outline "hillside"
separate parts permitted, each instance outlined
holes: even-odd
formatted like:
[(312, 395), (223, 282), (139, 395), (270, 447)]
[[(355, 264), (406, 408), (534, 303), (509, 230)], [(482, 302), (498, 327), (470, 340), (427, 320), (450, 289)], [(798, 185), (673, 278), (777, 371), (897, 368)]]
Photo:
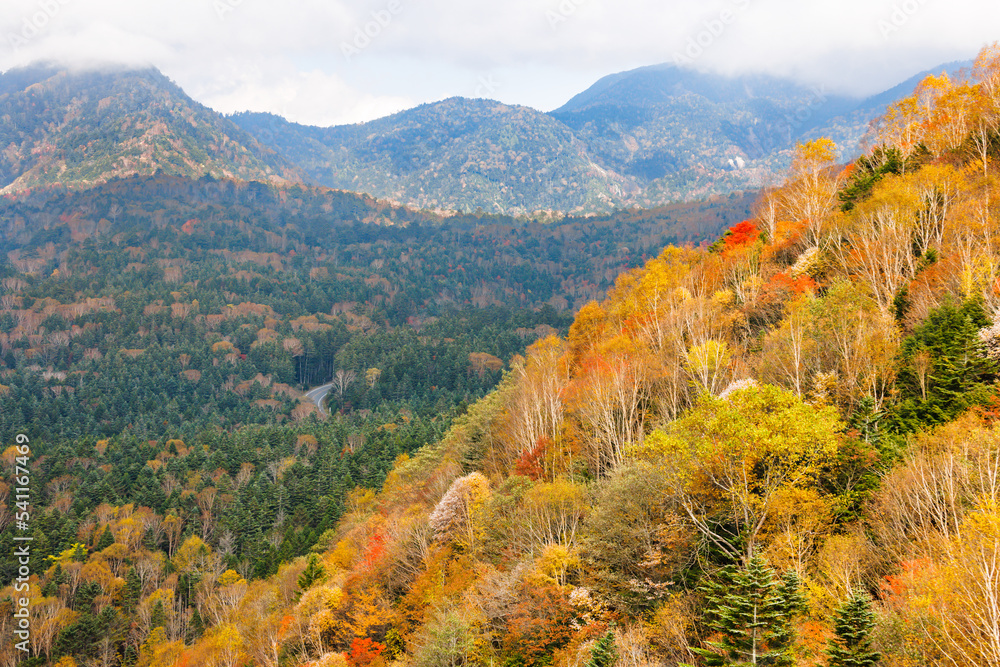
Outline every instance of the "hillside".
[[(674, 667), (724, 665), (995, 665), (999, 654), (1000, 526), (1000, 237), (994, 222), (1000, 213), (1000, 46), (983, 50), (968, 80), (930, 76), (876, 122), (872, 150), (844, 168), (825, 137), (798, 145), (783, 184), (751, 200), (737, 194), (693, 204), (542, 221), (491, 214), (442, 216), (328, 188), (165, 175), (132, 176), (82, 190), (55, 186), (7, 195), (0, 203), (0, 234), (7, 260), (0, 273), (0, 437), (5, 443), (0, 499), (0, 661), (18, 665), (16, 612), (25, 608), (32, 635), (23, 664), (269, 667)], [(326, 419), (302, 397), (303, 388), (334, 380)], [(30, 554), (16, 555), (16, 538), (30, 538)]]
[[(660, 65), (608, 76), (551, 114), (491, 101), (453, 98), (359, 125), (320, 128), (298, 125), (272, 115), (245, 113), (226, 118), (200, 105), (157, 71), (72, 72), (40, 67), (8, 71), (0, 79), (0, 193), (59, 185), (82, 189), (117, 178), (161, 173), (195, 179), (205, 176), (277, 183), (308, 181), (430, 210), (526, 215), (556, 212), (576, 214), (605, 213), (630, 206), (647, 208), (737, 191), (755, 190), (776, 181), (789, 165), (796, 142), (821, 135), (833, 137), (848, 158), (854, 155), (874, 116), (881, 114), (887, 104), (913, 90), (907, 82), (867, 100), (833, 96), (785, 80), (762, 76), (723, 77)], [(954, 70), (961, 62), (942, 67)]]
[[(492, 391), (441, 420), (413, 408), (374, 428), (338, 419), (194, 433), (185, 439), (89, 436), (52, 444), (36, 435), (30, 456), (36, 508), (29, 584), (33, 627), (45, 628), (32, 648), (35, 664), (510, 667), (777, 665), (996, 665), (1000, 558), (1000, 49), (985, 49), (969, 82), (932, 77), (878, 123), (877, 147), (844, 170), (830, 142), (821, 138), (800, 147), (784, 184), (765, 193), (753, 216), (733, 225), (709, 248), (667, 247), (640, 267), (619, 275), (612, 290), (579, 309), (567, 330), (522, 327), (531, 342)], [(189, 336), (254, 350), (291, 334), (336, 335), (341, 312), (302, 319), (285, 292), (337, 289), (298, 261), (319, 260), (304, 219), (276, 233), (211, 214), (175, 231), (168, 219), (160, 241), (135, 245), (141, 263), (241, 238), (244, 270), (261, 276), (223, 278), (233, 295), (267, 299), (278, 317), (209, 300), (217, 281), (237, 267), (165, 264), (182, 282), (150, 283), (171, 313), (123, 301), (120, 313), (104, 316), (149, 342), (145, 355)], [(102, 280), (129, 281), (120, 270), (104, 278), (90, 245), (66, 256), (66, 272), (11, 276), (2, 322), (16, 335), (15, 354), (39, 363), (77, 359), (73, 340), (109, 345), (95, 313), (66, 309), (56, 296), (84, 298)], [(64, 338), (71, 355), (26, 329), (41, 317), (81, 318)], [(224, 376), (245, 360), (226, 345), (194, 355), (206, 375)], [(367, 241), (341, 254), (345, 275), (379, 269), (362, 252), (392, 247)], [(41, 375), (18, 389), (67, 396), (70, 379)], [(442, 317), (411, 344), (432, 345), (461, 328)], [(40, 401), (22, 402), (22, 423), (58, 424)], [(467, 382), (494, 372), (486, 357), (470, 357)], [(489, 249), (519, 247), (522, 228), (492, 232), (507, 234), (511, 245), (476, 239)], [(0, 625), (7, 657), (13, 656), (13, 625)], [(369, 472), (338, 506), (335, 494)], [(383, 380), (342, 398), (360, 400)], [(21, 453), (12, 446), (3, 453), (12, 467)], [(303, 191), (290, 206), (309, 210)], [(10, 554), (13, 540), (5, 530), (0, 545)], [(5, 559), (5, 578), (13, 580), (14, 560)]]
[(8, 71), (0, 75), (0, 190), (5, 193), (59, 184), (77, 188), (90, 187), (115, 178), (159, 173), (195, 178), (206, 176), (273, 182), (302, 181), (302, 173), (218, 114), (190, 99), (183, 91), (156, 70), (128, 71), (72, 72), (42, 66)]

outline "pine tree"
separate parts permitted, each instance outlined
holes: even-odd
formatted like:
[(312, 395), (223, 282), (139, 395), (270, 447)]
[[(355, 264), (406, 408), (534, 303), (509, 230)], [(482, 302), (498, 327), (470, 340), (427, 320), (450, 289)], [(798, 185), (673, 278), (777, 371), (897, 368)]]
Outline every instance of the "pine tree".
[(875, 624), (875, 617), (868, 595), (856, 593), (838, 609), (834, 625), (836, 640), (831, 641), (827, 653), (829, 657), (829, 667), (874, 667), (880, 664), (881, 655), (872, 648), (871, 633)]
[(126, 583), (122, 604), (123, 611), (127, 613), (132, 613), (140, 600), (142, 591), (141, 582), (135, 567), (130, 567), (127, 574)]
[(721, 570), (716, 581), (711, 582), (703, 589), (706, 594), (706, 610), (704, 622), (710, 633), (719, 635), (719, 640), (706, 642), (707, 649), (692, 649), (708, 665), (713, 667), (753, 665), (782, 667), (794, 664), (788, 650), (792, 639), (791, 621), (803, 609), (805, 600), (799, 591), (799, 583), (795, 574), (787, 575), (780, 581), (775, 580), (774, 573), (759, 556), (754, 556), (742, 570), (731, 566)]
[(188, 639), (191, 644), (198, 639), (204, 634), (205, 626), (204, 621), (199, 612), (197, 607), (193, 607), (193, 611), (190, 623), (188, 629)]
[(101, 551), (114, 544), (114, 536), (109, 528), (105, 527), (105, 529), (103, 530), (96, 546), (96, 551)]
[(591, 657), (586, 666), (587, 667), (612, 667), (617, 661), (617, 653), (615, 647), (615, 640), (613, 631), (609, 630), (594, 646)]
[(317, 555), (314, 553), (309, 555), (307, 566), (299, 577), (298, 582), (299, 587), (304, 591), (309, 589), (313, 584), (322, 579), (325, 575), (325, 570), (320, 563)]
[(162, 601), (162, 600), (157, 599), (153, 606), (150, 616), (150, 628), (154, 629), (158, 627), (166, 627), (166, 615)]
[(805, 612), (807, 605), (807, 600), (802, 591), (801, 581), (796, 573), (790, 570), (783, 575), (775, 591), (779, 607), (783, 615), (784, 621), (773, 626), (768, 644), (770, 650), (781, 655), (773, 664), (780, 665), (793, 665), (793, 659), (788, 655), (794, 636), (791, 620)]

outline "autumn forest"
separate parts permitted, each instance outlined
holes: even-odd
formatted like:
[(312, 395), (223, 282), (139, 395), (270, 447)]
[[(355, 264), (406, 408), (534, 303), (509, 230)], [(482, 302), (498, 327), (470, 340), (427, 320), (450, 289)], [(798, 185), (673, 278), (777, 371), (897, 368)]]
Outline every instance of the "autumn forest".
[[(749, 194), (606, 215), (531, 220), (482, 213), (446, 216), (320, 187), (158, 174), (115, 179), (90, 189), (34, 188), (0, 200), (0, 432), (5, 470), (0, 486), (0, 665), (351, 667), (1000, 666), (1000, 46), (985, 47), (966, 77), (930, 76), (871, 125), (866, 154), (845, 166), (829, 138), (800, 143), (784, 184)], [(30, 439), (32, 550), (27, 594), (16, 592), (15, 524), (19, 433)], [(29, 595), (32, 635), (28, 657), (15, 649), (15, 600)], [(332, 382), (325, 405), (311, 403), (305, 390)]]

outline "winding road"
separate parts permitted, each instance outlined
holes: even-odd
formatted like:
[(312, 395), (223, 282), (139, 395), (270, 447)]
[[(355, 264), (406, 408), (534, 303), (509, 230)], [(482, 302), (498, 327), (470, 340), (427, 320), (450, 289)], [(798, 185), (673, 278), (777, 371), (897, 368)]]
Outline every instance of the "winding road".
[(320, 386), (306, 392), (305, 396), (314, 403), (322, 416), (328, 416), (329, 414), (324, 407), (324, 400), (327, 395), (332, 389), (334, 385), (332, 383)]

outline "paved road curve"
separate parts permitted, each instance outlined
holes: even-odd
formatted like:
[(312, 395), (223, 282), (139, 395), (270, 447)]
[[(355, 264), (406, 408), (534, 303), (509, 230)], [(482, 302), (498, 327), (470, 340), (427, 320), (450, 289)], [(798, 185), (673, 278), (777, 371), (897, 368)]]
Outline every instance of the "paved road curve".
[(306, 397), (315, 403), (321, 415), (326, 416), (329, 414), (324, 407), (324, 400), (326, 396), (333, 388), (333, 384), (326, 384), (306, 392)]

